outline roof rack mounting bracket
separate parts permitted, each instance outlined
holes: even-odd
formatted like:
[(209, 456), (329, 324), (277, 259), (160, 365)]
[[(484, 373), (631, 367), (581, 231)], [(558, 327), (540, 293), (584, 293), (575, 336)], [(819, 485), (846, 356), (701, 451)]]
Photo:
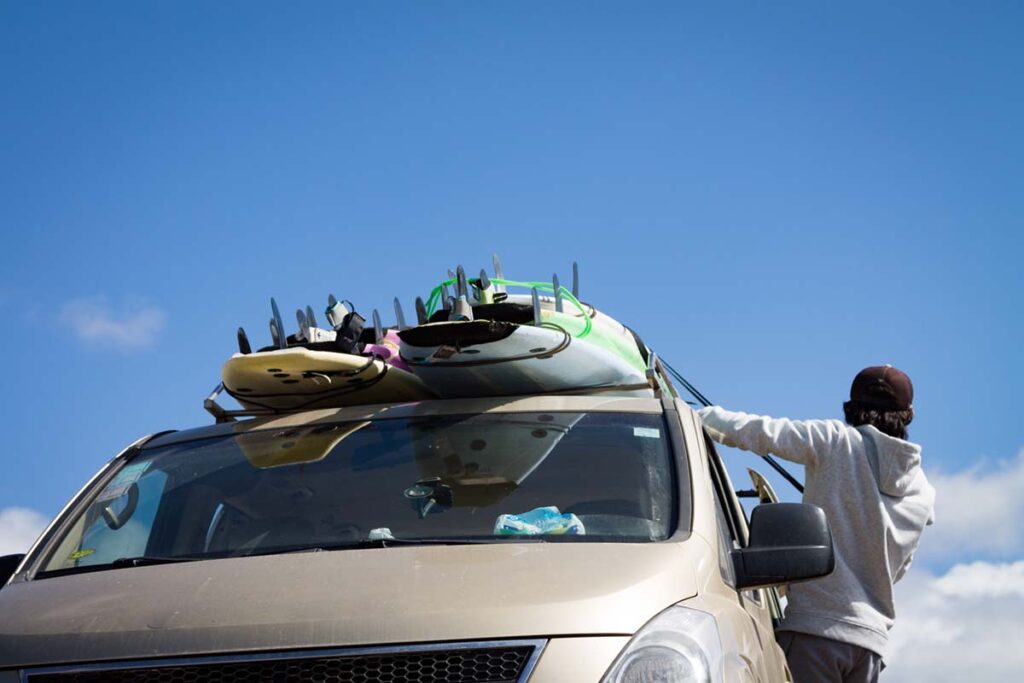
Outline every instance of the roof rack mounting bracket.
[(204, 409), (214, 417), (217, 424), (233, 422), (237, 421), (237, 417), (251, 417), (271, 415), (275, 414), (275, 411), (265, 410), (230, 410), (224, 409), (216, 400), (225, 390), (224, 382), (220, 382), (214, 389), (206, 399), (204, 399), (203, 405)]
[(647, 367), (645, 373), (647, 381), (654, 393), (654, 397), (659, 399), (662, 398), (662, 390), (658, 375), (659, 371), (659, 367), (656, 354), (651, 350), (649, 353)]
[(203, 408), (215, 418), (216, 423), (234, 422), (237, 419), (228, 411), (218, 404), (216, 399), (225, 389), (223, 382), (217, 385), (208, 397), (203, 401)]

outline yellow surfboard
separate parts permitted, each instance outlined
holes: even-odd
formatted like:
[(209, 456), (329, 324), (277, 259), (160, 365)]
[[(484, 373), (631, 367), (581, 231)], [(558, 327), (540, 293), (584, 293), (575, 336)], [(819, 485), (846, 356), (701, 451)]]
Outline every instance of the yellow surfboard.
[(225, 389), (247, 409), (289, 410), (326, 408), (369, 404), (414, 401), (435, 398), (435, 394), (416, 376), (373, 357), (295, 348), (244, 354), (235, 354), (223, 366), (221, 374)]

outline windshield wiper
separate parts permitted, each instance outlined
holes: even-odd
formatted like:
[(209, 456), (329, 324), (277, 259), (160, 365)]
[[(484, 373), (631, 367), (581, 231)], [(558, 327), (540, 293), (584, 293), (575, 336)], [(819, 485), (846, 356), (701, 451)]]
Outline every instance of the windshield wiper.
[(154, 556), (121, 557), (111, 562), (39, 571), (35, 576), (39, 578), (45, 578), (79, 573), (83, 573), (125, 568), (196, 561), (204, 559), (216, 559), (223, 556), (217, 555), (208, 555), (204, 556), (180, 556), (176, 557)]

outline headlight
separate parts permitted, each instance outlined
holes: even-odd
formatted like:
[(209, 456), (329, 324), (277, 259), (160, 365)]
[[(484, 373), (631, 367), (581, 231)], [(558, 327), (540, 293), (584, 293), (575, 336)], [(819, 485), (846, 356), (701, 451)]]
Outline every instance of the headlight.
[(716, 622), (710, 614), (693, 609), (676, 606), (662, 612), (644, 626), (625, 647), (601, 683), (720, 683), (722, 679), (722, 658), (721, 645)]

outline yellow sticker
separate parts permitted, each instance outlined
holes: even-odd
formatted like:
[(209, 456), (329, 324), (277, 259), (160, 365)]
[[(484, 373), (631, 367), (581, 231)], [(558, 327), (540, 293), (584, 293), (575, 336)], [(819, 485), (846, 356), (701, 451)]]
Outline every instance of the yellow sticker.
[(69, 556), (69, 560), (76, 561), (80, 559), (84, 558), (95, 553), (95, 549), (84, 549), (73, 552)]

